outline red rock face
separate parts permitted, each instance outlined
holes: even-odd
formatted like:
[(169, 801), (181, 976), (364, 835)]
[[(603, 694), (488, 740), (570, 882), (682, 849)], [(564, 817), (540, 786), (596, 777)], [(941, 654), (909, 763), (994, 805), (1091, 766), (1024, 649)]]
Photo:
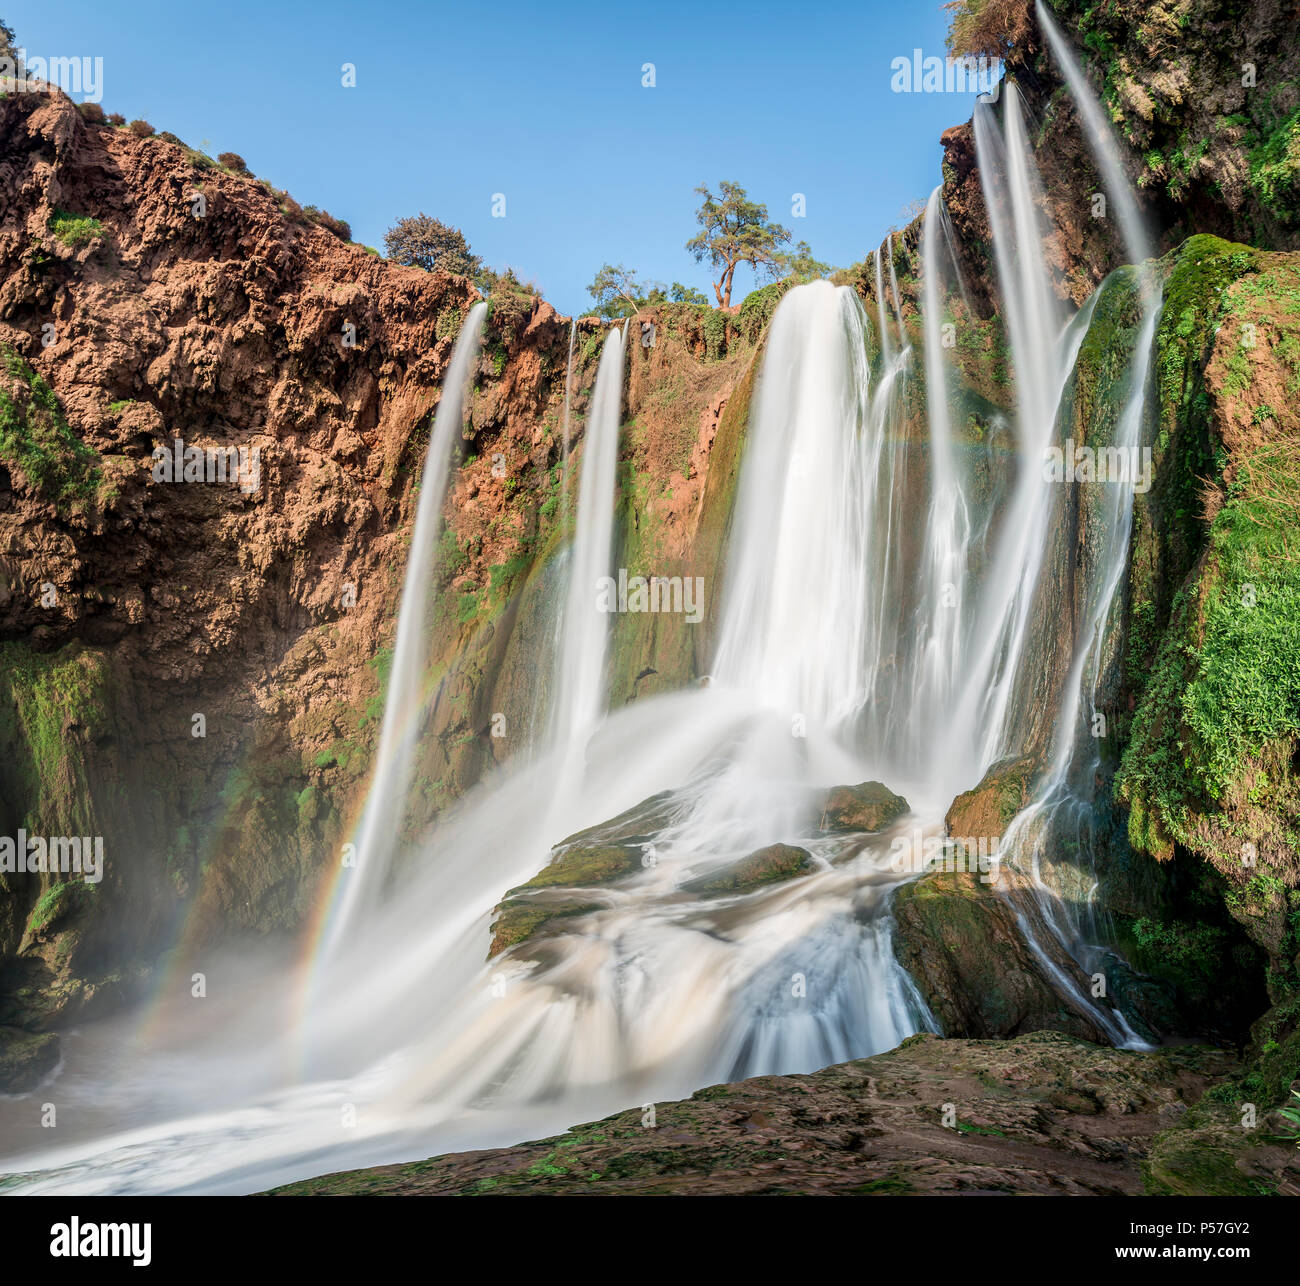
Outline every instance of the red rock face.
[[(391, 638), (428, 430), (457, 331), (478, 293), (469, 280), (395, 265), (304, 216), (293, 199), (169, 140), (87, 122), (63, 94), (0, 100), (0, 356), (0, 388), (24, 416), (47, 384), (68, 438), (94, 452), (84, 486), (64, 497), (42, 488), (7, 456), (0, 459), (0, 647), (0, 687), (9, 686), (18, 719), (0, 723), (0, 749), (26, 757), (42, 707), (32, 694), (73, 657), (110, 690), (96, 719), (52, 710), (63, 759), (39, 773), (30, 764), (0, 791), (0, 831), (39, 813), (45, 833), (102, 833), (108, 857), (96, 897), (29, 932), (33, 908), (52, 882), (35, 876), (0, 890), (0, 960), (16, 961), (18, 982), (0, 992), (0, 1024), (51, 1024), (130, 982), (120, 967), (174, 940), (180, 923), (185, 944), (298, 927), (359, 810), (377, 728), (385, 646)], [(467, 411), (465, 462), (452, 481), (432, 661), (443, 677), (421, 773), (426, 810), (445, 805), (509, 748), (486, 735), (494, 710), (517, 726), (536, 695), (540, 594), (520, 591), (557, 543), (557, 516), (543, 502), (558, 491), (569, 322), (527, 288), (495, 288)], [(706, 346), (699, 324), (660, 316), (656, 349), (636, 353), (628, 382), (626, 450), (637, 472), (660, 478), (642, 512), (624, 512), (655, 554), (681, 561), (699, 526), (710, 452), (725, 402), (754, 350), (730, 324)], [(153, 450), (187, 447), (242, 450), (257, 463), (255, 487), (157, 481)], [(571, 437), (579, 451), (602, 325), (582, 318), (575, 342)], [(666, 366), (685, 371), (685, 386), (670, 399), (663, 393)], [(690, 677), (677, 662), (656, 666), (660, 686)], [(632, 639), (626, 666), (640, 674), (645, 643)], [(21, 688), (17, 660), (38, 676)]]

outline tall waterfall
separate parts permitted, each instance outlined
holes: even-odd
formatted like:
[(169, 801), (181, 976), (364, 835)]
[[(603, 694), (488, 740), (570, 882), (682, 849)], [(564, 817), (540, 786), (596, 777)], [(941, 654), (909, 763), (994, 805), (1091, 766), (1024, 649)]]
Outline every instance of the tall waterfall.
[(372, 781), (356, 840), (357, 863), (344, 886), (332, 930), (336, 942), (360, 906), (377, 893), (387, 872), (399, 832), (412, 770), (415, 742), (421, 730), (422, 695), (428, 647), (427, 621), (435, 552), (454, 450), (459, 446), (465, 387), (477, 352), (488, 306), (483, 300), (473, 304), (454, 346), (429, 440), (410, 549), (399, 608), (397, 630)]
[(609, 617), (598, 596), (598, 583), (612, 573), (614, 504), (624, 372), (625, 327), (610, 329), (604, 344), (587, 426), (580, 479), (576, 529), (569, 567), (569, 585), (562, 620), (553, 735), (557, 742), (568, 743), (592, 731), (603, 712)]
[(564, 391), (564, 401), (562, 417), (562, 446), (561, 465), (562, 475), (561, 498), (561, 513), (564, 520), (568, 519), (571, 464), (570, 458), (571, 440), (571, 414), (573, 362), (576, 332), (576, 317), (570, 322)]

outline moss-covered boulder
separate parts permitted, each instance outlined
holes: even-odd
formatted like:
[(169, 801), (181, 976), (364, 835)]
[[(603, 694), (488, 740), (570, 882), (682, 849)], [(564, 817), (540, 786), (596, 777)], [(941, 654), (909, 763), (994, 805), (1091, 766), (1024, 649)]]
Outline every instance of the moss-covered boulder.
[(869, 781), (856, 785), (835, 786), (828, 792), (822, 810), (821, 829), (827, 833), (872, 832), (881, 830), (911, 809), (908, 802), (879, 782)]
[(1030, 757), (1011, 757), (994, 764), (974, 788), (957, 796), (944, 817), (948, 835), (962, 837), (983, 837), (999, 840), (1012, 819), (1029, 803), (1037, 770), (1036, 761)]
[(1066, 1005), (1056, 994), (1020, 931), (1013, 907), (972, 873), (936, 871), (898, 889), (894, 903), (896, 956), (914, 981), (946, 1036), (1005, 1038), (1039, 1030), (1059, 1031), (1090, 1040), (1106, 1040), (1095, 1024)]
[(811, 871), (815, 865), (808, 851), (800, 847), (777, 843), (760, 849), (728, 867), (688, 882), (681, 887), (687, 892), (709, 895), (745, 892), (770, 884), (780, 883)]
[(509, 890), (496, 908), (489, 959), (512, 947), (564, 931), (565, 921), (599, 908), (603, 904), (580, 891), (605, 886), (623, 880), (642, 869), (645, 847), (669, 820), (672, 812), (672, 792), (664, 792), (650, 798), (610, 820), (570, 836), (554, 848), (551, 862), (525, 883)]
[(563, 926), (557, 922), (572, 918), (598, 909), (600, 904), (576, 898), (541, 902), (509, 898), (496, 908), (497, 916), (491, 927), (493, 935), (488, 954), (489, 959), (525, 942), (562, 931)]
[(61, 1054), (57, 1035), (48, 1032), (34, 1033), (11, 1027), (0, 1027), (0, 1092), (11, 1094), (25, 1093), (33, 1089), (52, 1072), (58, 1063)]

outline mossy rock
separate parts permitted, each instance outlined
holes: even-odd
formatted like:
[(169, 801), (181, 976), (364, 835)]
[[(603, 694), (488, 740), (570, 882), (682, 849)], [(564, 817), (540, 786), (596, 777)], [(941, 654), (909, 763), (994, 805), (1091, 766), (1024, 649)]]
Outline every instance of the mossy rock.
[(899, 817), (910, 811), (908, 802), (879, 782), (869, 781), (853, 786), (836, 786), (828, 792), (822, 811), (821, 831), (831, 833), (858, 832), (875, 832), (883, 829)]
[(995, 763), (973, 789), (957, 796), (945, 815), (945, 825), (950, 836), (1000, 839), (1009, 823), (1030, 801), (1037, 772), (1037, 761), (1030, 757), (1017, 758), (1011, 757)]
[(607, 885), (631, 876), (641, 869), (641, 849), (637, 846), (610, 844), (575, 844), (571, 847), (557, 849), (555, 859), (527, 882), (509, 890), (497, 908), (497, 919), (492, 923), (493, 937), (488, 954), (491, 958), (526, 941), (548, 936), (561, 928), (555, 922), (599, 909), (600, 904), (578, 894), (571, 897), (564, 896), (564, 891)]
[(675, 809), (673, 791), (665, 791), (652, 796), (613, 818), (570, 836), (556, 846), (557, 850), (615, 844), (647, 843), (672, 820)]
[(600, 909), (599, 904), (577, 900), (545, 902), (520, 899), (504, 902), (498, 909), (498, 917), (491, 926), (493, 935), (488, 954), (489, 959), (524, 942), (546, 936), (562, 928), (553, 922), (575, 917)]
[(910, 974), (946, 1037), (1006, 1038), (1037, 1031), (1058, 1031), (1087, 1040), (1100, 1041), (1106, 1039), (1098, 1027), (1062, 1002), (1021, 933), (1013, 907), (972, 873), (935, 871), (897, 890), (893, 906), (895, 922), (894, 947), (898, 960)]
[(11, 1027), (0, 1027), (0, 1092), (11, 1094), (27, 1093), (41, 1083), (57, 1066), (60, 1055), (59, 1039), (53, 1032), (32, 1033)]
[(641, 856), (638, 849), (620, 845), (578, 846), (562, 851), (554, 861), (524, 884), (509, 891), (507, 897), (532, 889), (559, 887), (586, 887), (596, 884), (605, 884), (628, 876), (641, 868)]
[(697, 878), (682, 886), (686, 892), (710, 895), (743, 892), (792, 879), (815, 868), (809, 851), (799, 847), (778, 843), (760, 849), (721, 871)]

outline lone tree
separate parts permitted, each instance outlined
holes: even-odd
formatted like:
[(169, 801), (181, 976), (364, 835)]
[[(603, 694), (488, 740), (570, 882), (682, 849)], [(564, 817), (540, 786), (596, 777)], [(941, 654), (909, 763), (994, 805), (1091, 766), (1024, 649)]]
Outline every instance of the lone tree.
[(587, 290), (594, 300), (597, 311), (603, 316), (628, 315), (636, 311), (643, 299), (645, 289), (637, 280), (634, 273), (623, 265), (611, 265), (607, 263), (600, 268)]
[(16, 77), (23, 73), (23, 65), (19, 54), (14, 31), (8, 24), (0, 19), (0, 77)]
[(476, 277), (482, 270), (481, 258), (473, 254), (464, 235), (459, 230), (421, 212), (416, 216), (399, 219), (385, 234), (385, 249), (389, 258), (403, 265), (418, 267), (428, 271), (439, 270), (458, 275)]
[(789, 230), (768, 220), (767, 206), (749, 200), (745, 189), (733, 182), (723, 181), (716, 198), (705, 184), (695, 189), (704, 199), (696, 215), (702, 230), (685, 245), (699, 263), (707, 259), (720, 276), (713, 286), (719, 307), (729, 307), (735, 270), (742, 263), (749, 263), (758, 277), (777, 275), (781, 267), (780, 248), (792, 240)]

